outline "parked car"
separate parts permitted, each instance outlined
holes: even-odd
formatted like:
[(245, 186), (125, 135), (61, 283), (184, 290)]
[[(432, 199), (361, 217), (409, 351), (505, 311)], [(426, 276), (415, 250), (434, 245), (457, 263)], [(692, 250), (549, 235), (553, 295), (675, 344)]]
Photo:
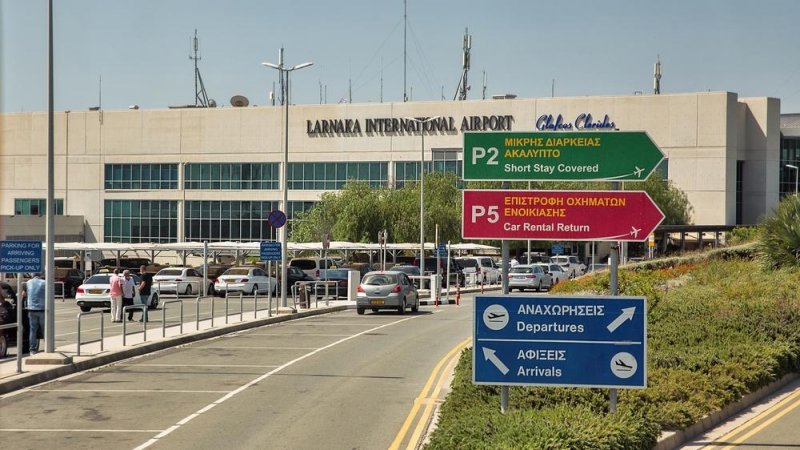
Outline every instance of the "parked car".
[[(291, 288), (298, 282), (313, 282), (317, 280), (306, 273), (298, 267), (292, 266), (287, 266), (287, 277), (289, 282), (287, 291), (291, 296)], [(278, 278), (278, 289), (280, 289), (280, 278)], [(311, 284), (309, 283), (307, 290), (311, 290)], [(277, 272), (280, 274), (280, 271)]]
[(462, 267), (466, 277), (474, 274), (476, 283), (479, 284), (498, 284), (501, 279), (501, 272), (494, 262), (491, 257), (475, 256), (469, 256), (456, 258), (457, 263)]
[[(397, 265), (391, 268), (392, 271), (397, 271), (402, 272), (411, 277), (411, 276), (416, 277), (420, 276), (420, 270), (418, 266), (405, 264)], [(420, 287), (420, 280), (417, 278), (412, 279), (410, 278), (415, 286), (419, 289)]]
[[(214, 289), (216, 288), (214, 286), (216, 282), (218, 277), (224, 273), (225, 271), (233, 266), (229, 264), (208, 264), (206, 269), (207, 271), (207, 276), (208, 280), (212, 282), (211, 290), (208, 295), (215, 295)], [(201, 265), (194, 268), (199, 274), (203, 274), (204, 267), (205, 266)]]
[[(110, 277), (114, 274), (105, 273), (92, 275), (82, 285), (78, 287), (75, 299), (77, 305), (83, 312), (87, 312), (94, 308), (111, 308), (110, 281)], [(134, 281), (135, 289), (133, 304), (136, 305), (140, 304), (140, 296), (138, 287), (141, 281), (140, 277), (136, 274), (131, 274)], [(155, 309), (158, 305), (159, 297), (157, 292), (151, 290), (151, 294), (148, 305), (148, 309)]]
[[(464, 268), (459, 264), (455, 258), (451, 257), (449, 261), (450, 286), (454, 286), (457, 284), (461, 286), (465, 286), (465, 281)], [(441, 287), (445, 287), (447, 284), (446, 282), (448, 270), (448, 258), (444, 257), (445, 258), (438, 258), (439, 264), (439, 271), (441, 283)], [(437, 258), (433, 257), (425, 257), (425, 270), (426, 274), (431, 274), (436, 272), (437, 262)], [(413, 265), (419, 268), (420, 264), (419, 258), (415, 258)], [(390, 269), (394, 271), (394, 267)]]
[[(343, 268), (341, 269), (327, 269), (320, 272), (320, 281), (327, 281), (331, 283), (327, 285), (327, 294), (330, 296), (343, 297), (347, 297), (348, 293), (349, 279), (349, 273), (354, 272), (359, 272), (355, 269)], [(315, 295), (318, 299), (326, 295), (326, 286), (320, 283), (315, 285)]]
[(552, 279), (552, 285), (554, 286), (561, 282), (566, 281), (570, 279), (569, 273), (565, 271), (561, 265), (554, 263), (540, 263), (536, 265), (542, 266), (543, 270), (547, 273), (549, 273)]
[(577, 256), (568, 256), (560, 255), (558, 256), (554, 256), (550, 258), (550, 263), (555, 263), (561, 265), (564, 271), (568, 273), (570, 278), (574, 278), (580, 276), (584, 274), (586, 270), (586, 266), (578, 260)]
[(224, 296), (226, 292), (242, 292), (251, 295), (256, 293), (263, 294), (270, 292), (276, 295), (278, 283), (276, 278), (269, 276), (264, 270), (257, 266), (234, 266), (229, 268), (221, 275), (217, 277), (214, 283), (214, 291), (217, 295)]
[(170, 267), (159, 270), (153, 278), (153, 288), (154, 292), (165, 293), (171, 293), (187, 295), (191, 295), (198, 292), (205, 293), (209, 292), (213, 284), (210, 280), (203, 278), (202, 273), (198, 273), (194, 268), (188, 267)]
[(404, 314), (407, 307), (411, 307), (412, 312), (418, 312), (420, 302), (417, 289), (405, 273), (394, 271), (378, 271), (368, 273), (364, 278), (358, 288), (357, 299), (357, 313), (360, 315), (364, 314), (366, 308), (370, 308), (374, 312), (384, 309), (395, 309), (400, 314)]
[(537, 264), (525, 265), (520, 264), (509, 269), (508, 286), (509, 293), (514, 289), (522, 291), (526, 289), (534, 289), (541, 292), (544, 288), (551, 289), (553, 284), (552, 276), (544, 271), (543, 267)]
[(294, 258), (290, 260), (289, 265), (299, 268), (312, 277), (319, 280), (320, 271), (331, 268), (338, 268), (339, 263), (338, 259), (330, 258), (306, 257), (301, 258)]
[(83, 282), (84, 278), (81, 274), (80, 270), (68, 268), (55, 268), (55, 274), (54, 281), (59, 283), (54, 285), (55, 295), (62, 295), (62, 285), (63, 287), (63, 294), (65, 298), (74, 298), (78, 288)]
[[(7, 303), (0, 305), (0, 325), (4, 325), (16, 323), (17, 315), (17, 299), (16, 294), (11, 285), (5, 282), (0, 282), (0, 293)], [(9, 347), (17, 346), (17, 328), (11, 328), (4, 330), (0, 330), (0, 358), (5, 358)], [(28, 343), (29, 339), (29, 328), (28, 315), (23, 311), (22, 317), (23, 327), (23, 341), (22, 350), (23, 354), (28, 352), (29, 347)]]

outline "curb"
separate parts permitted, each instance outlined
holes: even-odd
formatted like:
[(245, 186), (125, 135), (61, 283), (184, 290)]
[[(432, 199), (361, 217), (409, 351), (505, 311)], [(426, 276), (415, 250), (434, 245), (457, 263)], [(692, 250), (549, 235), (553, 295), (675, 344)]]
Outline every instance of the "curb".
[(225, 325), (221, 327), (164, 339), (159, 341), (138, 344), (133, 347), (109, 352), (77, 362), (40, 371), (11, 375), (6, 381), (0, 381), (0, 395), (56, 379), (71, 374), (88, 370), (126, 359), (210, 338), (271, 324), (350, 309), (349, 305), (342, 305), (306, 311), (280, 316), (276, 316)]
[(697, 422), (685, 429), (676, 431), (664, 432), (653, 450), (670, 450), (675, 449), (708, 431), (712, 429), (724, 421), (734, 416), (755, 403), (774, 393), (798, 378), (800, 374), (796, 373), (791, 373), (778, 380), (742, 397), (739, 401), (730, 404), (721, 409), (702, 418)]

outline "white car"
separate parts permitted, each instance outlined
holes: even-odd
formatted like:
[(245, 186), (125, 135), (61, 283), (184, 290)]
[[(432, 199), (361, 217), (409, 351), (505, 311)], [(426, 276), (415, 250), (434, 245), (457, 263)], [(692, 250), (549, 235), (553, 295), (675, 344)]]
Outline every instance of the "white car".
[(553, 280), (550, 274), (545, 272), (543, 266), (534, 264), (530, 265), (523, 265), (519, 264), (509, 269), (508, 286), (508, 291), (511, 292), (514, 288), (523, 291), (526, 289), (541, 291), (545, 288), (549, 289), (552, 288)]
[[(111, 273), (94, 274), (86, 280), (77, 288), (75, 298), (76, 304), (83, 312), (87, 312), (94, 308), (111, 308), (110, 281)], [(134, 305), (140, 304), (140, 296), (138, 287), (140, 280), (138, 275), (132, 274), (135, 286)], [(149, 301), (148, 309), (155, 309), (158, 305), (158, 295), (154, 292)]]
[(203, 277), (203, 275), (193, 268), (189, 267), (169, 267), (162, 269), (153, 276), (153, 280), (152, 291), (160, 293), (165, 293), (191, 295), (198, 293), (209, 293), (212, 286), (211, 281)]
[(235, 266), (228, 269), (214, 281), (214, 287), (216, 295), (225, 296), (225, 292), (241, 292), (252, 295), (256, 292), (260, 294), (265, 294), (268, 292), (277, 293), (277, 279), (268, 275), (264, 270), (256, 266)]
[(495, 264), (491, 257), (478, 256), (456, 257), (456, 261), (463, 269), (464, 274), (469, 278), (473, 278), (477, 284), (499, 284), (501, 281), (501, 271)]
[(555, 263), (561, 265), (564, 270), (569, 274), (570, 278), (574, 278), (581, 275), (585, 274), (586, 270), (586, 266), (578, 260), (576, 256), (562, 256), (554, 256), (550, 258), (550, 263)]
[(566, 272), (562, 266), (558, 264), (554, 263), (538, 263), (537, 265), (541, 266), (544, 269), (545, 273), (549, 273), (552, 279), (552, 285), (554, 286), (563, 281), (567, 281), (571, 278), (569, 272)]

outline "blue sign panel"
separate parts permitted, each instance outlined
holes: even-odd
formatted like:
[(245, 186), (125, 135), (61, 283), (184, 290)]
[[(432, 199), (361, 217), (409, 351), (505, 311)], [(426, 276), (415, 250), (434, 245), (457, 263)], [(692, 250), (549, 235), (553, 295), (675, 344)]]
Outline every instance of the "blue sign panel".
[(42, 271), (42, 241), (5, 241), (0, 241), (0, 272), (11, 273), (38, 272)]
[(560, 255), (564, 254), (564, 248), (562, 244), (552, 244), (551, 249), (551, 253), (554, 255)]
[(478, 384), (609, 388), (646, 388), (646, 299), (642, 297), (574, 297), (552, 296), (525, 297), (521, 296), (476, 296), (475, 301), (475, 321), (473, 333), (473, 383)]
[(439, 245), (437, 248), (437, 256), (446, 258), (447, 256), (447, 249), (445, 244), (439, 244)]
[(273, 241), (266, 241), (264, 242), (260, 242), (260, 260), (265, 261), (281, 261), (281, 243)]

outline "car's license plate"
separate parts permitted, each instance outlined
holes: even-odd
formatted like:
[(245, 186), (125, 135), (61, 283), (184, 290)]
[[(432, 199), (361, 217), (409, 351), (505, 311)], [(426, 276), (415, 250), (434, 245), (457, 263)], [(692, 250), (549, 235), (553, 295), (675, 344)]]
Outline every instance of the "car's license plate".
[(382, 299), (374, 299), (370, 301), (371, 306), (372, 305), (384, 305), (384, 300)]
[(87, 293), (94, 294), (101, 294), (105, 291), (102, 289), (91, 289), (87, 291), (89, 292)]

